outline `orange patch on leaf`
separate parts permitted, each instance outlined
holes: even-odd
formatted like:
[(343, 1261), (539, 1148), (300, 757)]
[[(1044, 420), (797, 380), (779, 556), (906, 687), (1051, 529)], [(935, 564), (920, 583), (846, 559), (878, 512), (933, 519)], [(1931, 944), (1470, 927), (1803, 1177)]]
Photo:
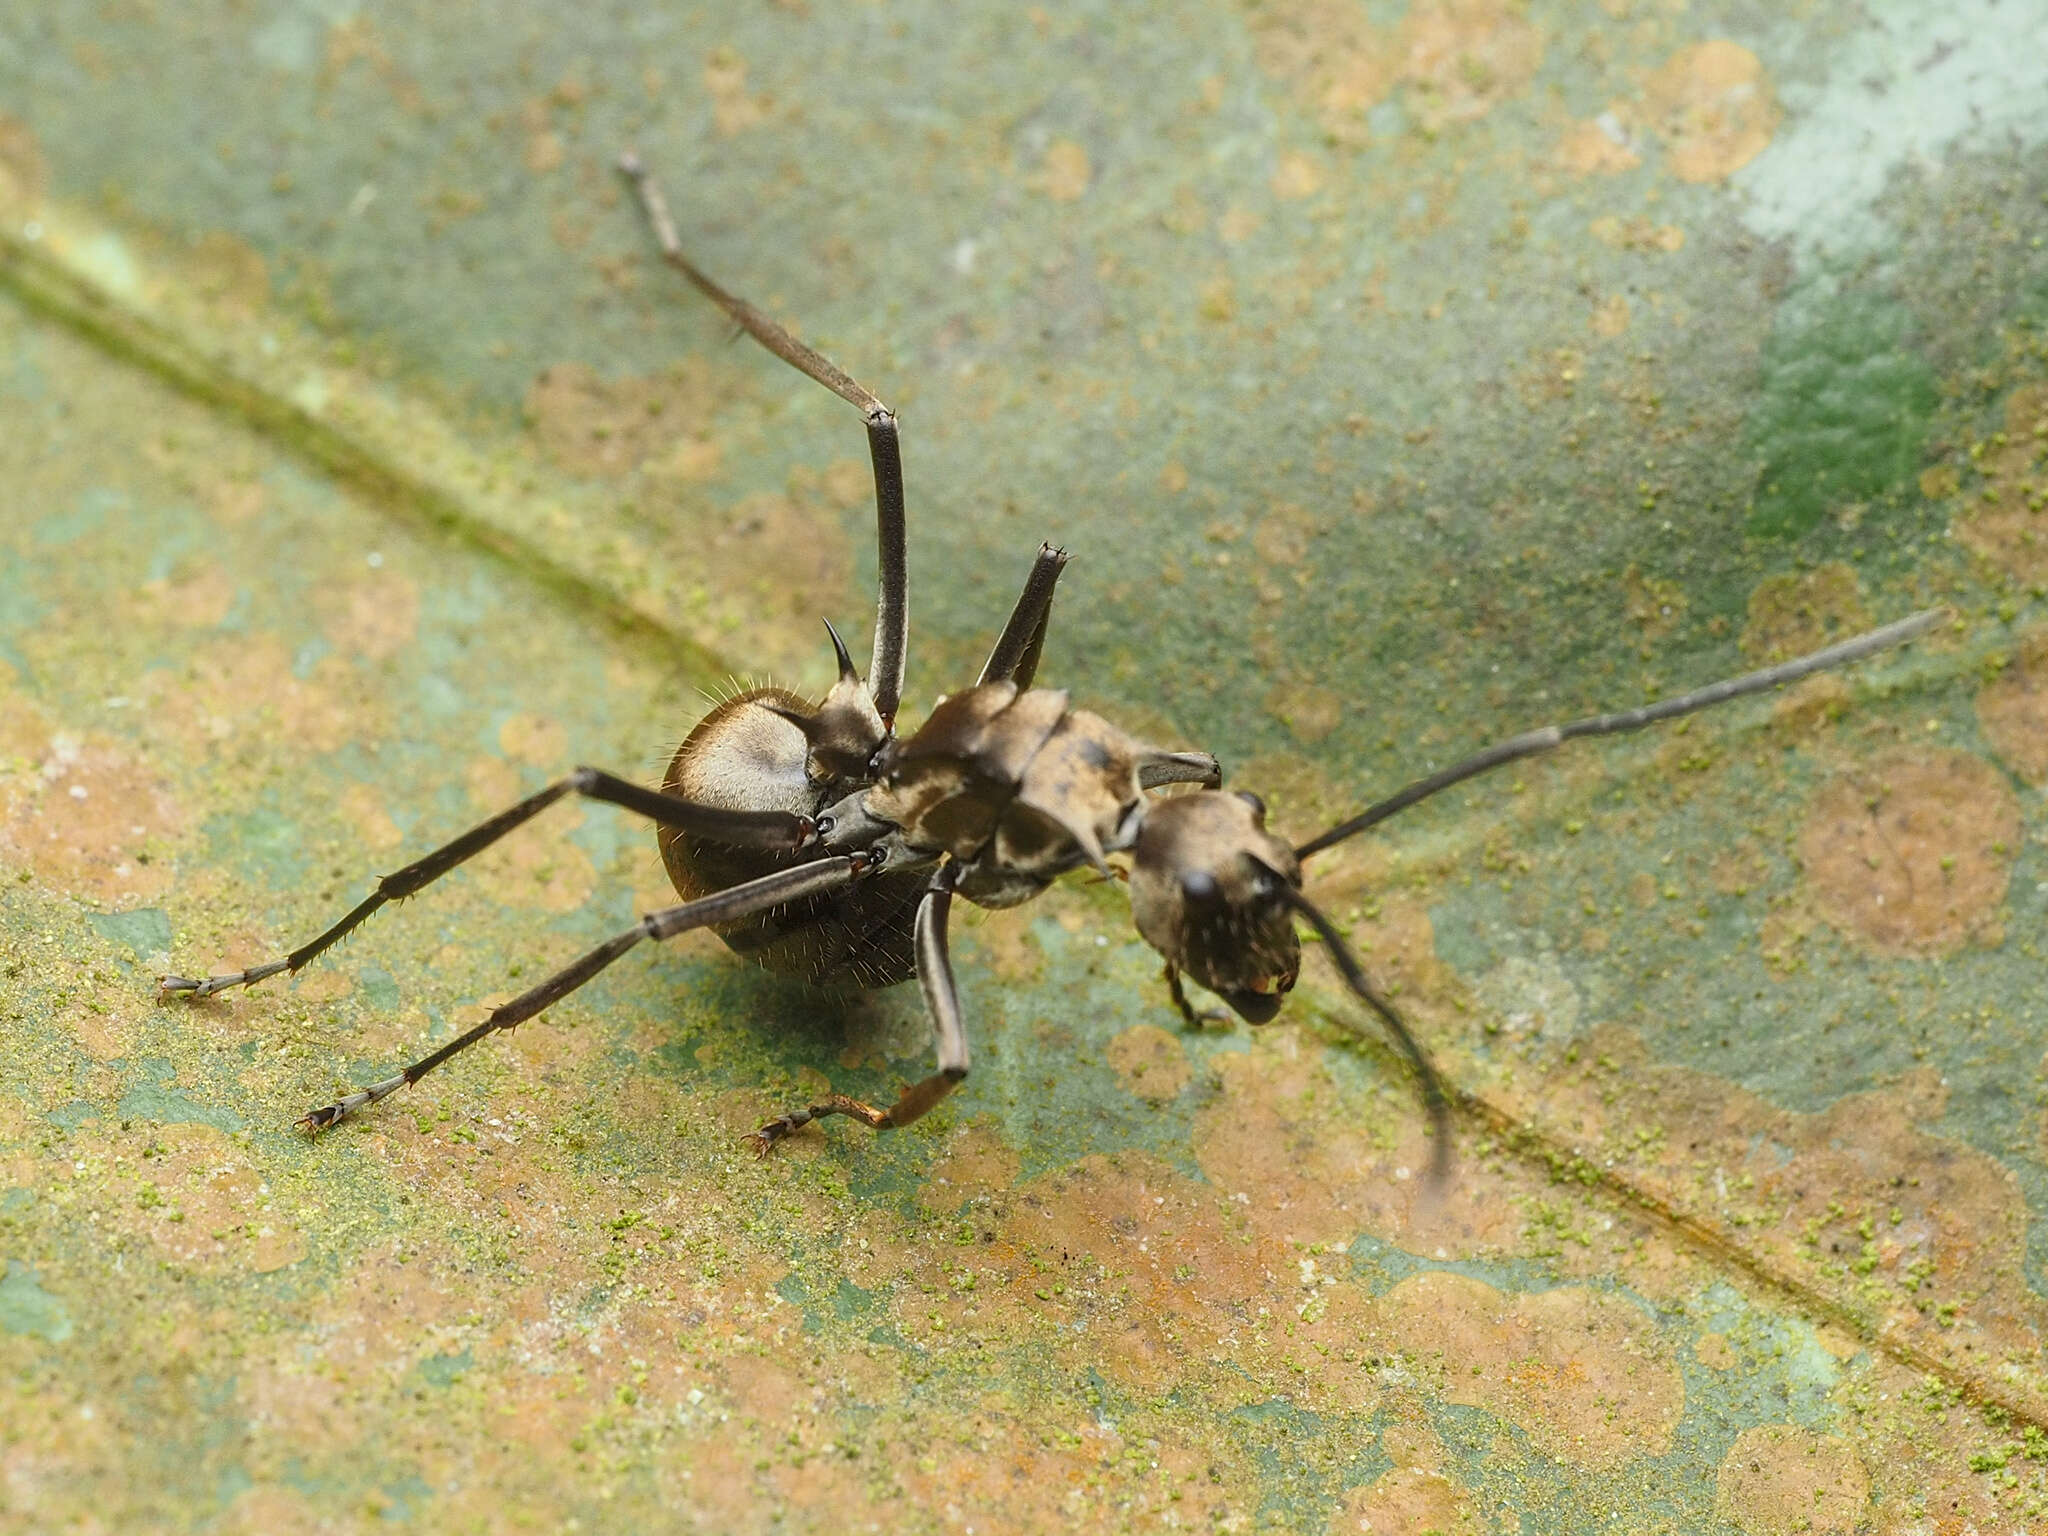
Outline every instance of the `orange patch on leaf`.
[(705, 89), (712, 102), (714, 130), (721, 137), (730, 137), (767, 120), (774, 104), (773, 96), (767, 93), (749, 94), (747, 90), (748, 61), (735, 49), (724, 45), (706, 56), (702, 72)]
[(1642, 104), (1650, 124), (1664, 142), (1671, 171), (1682, 181), (1699, 183), (1723, 180), (1751, 161), (1769, 145), (1782, 116), (1770, 81), (1755, 53), (1729, 40), (1715, 39), (1680, 50), (1647, 81)]
[(340, 656), (328, 656), (315, 663), (306, 678), (295, 676), (291, 651), (279, 635), (225, 636), (195, 652), (182, 670), (160, 669), (147, 673), (139, 689), (146, 702), (148, 727), (171, 737), (176, 749), (191, 760), (207, 760), (229, 745), (260, 743), (266, 750), (299, 755), (332, 751), (347, 743), (381, 736), (386, 705)]
[[(656, 375), (605, 379), (583, 363), (561, 363), (542, 371), (529, 387), (524, 406), (527, 423), (547, 455), (570, 473), (616, 479), (663, 455), (672, 455), (698, 438), (720, 403), (709, 366), (688, 360)], [(701, 456), (686, 459), (684, 480), (703, 479), (706, 466)]]
[(1516, 1423), (1545, 1454), (1581, 1466), (1612, 1468), (1640, 1455), (1667, 1453), (1684, 1406), (1684, 1383), (1648, 1315), (1621, 1297), (1570, 1286), (1534, 1294), (1506, 1294), (1472, 1277), (1432, 1271), (1405, 1281), (1376, 1301), (1371, 1336), (1403, 1351), (1449, 1401), (1476, 1406)]
[(236, 596), (236, 584), (225, 566), (217, 561), (204, 561), (181, 567), (171, 576), (144, 584), (133, 607), (139, 621), (195, 628), (217, 627), (227, 616)]
[(2007, 398), (2003, 438), (1986, 445), (1977, 465), (1985, 484), (1954, 520), (1955, 535), (1971, 549), (2017, 580), (2036, 584), (2048, 577), (2048, 384), (2035, 383), (2018, 388)]
[(1739, 643), (1745, 658), (1757, 665), (1792, 658), (1849, 638), (1870, 628), (1870, 616), (1861, 596), (1860, 581), (1852, 567), (1834, 561), (1808, 571), (1771, 576), (1758, 584), (1748, 600), (1746, 624)]
[(1430, 131), (1481, 117), (1525, 89), (1543, 60), (1543, 38), (1521, 7), (1506, 0), (1421, 0), (1390, 28), (1375, 25), (1364, 8), (1338, 0), (1286, 0), (1252, 9), (1249, 19), (1261, 68), (1287, 82), (1336, 142), (1357, 146), (1370, 139), (1365, 120), (1371, 109), (1405, 86), (1410, 112)]
[(1750, 1536), (1792, 1536), (1796, 1533), (1847, 1532), (1863, 1528), (1868, 1515), (1871, 1481), (1854, 1448), (1844, 1439), (1788, 1424), (1754, 1426), (1740, 1433), (1721, 1465), (1717, 1479), (1717, 1512)]
[(337, 588), (323, 588), (316, 601), (323, 616), (323, 631), (339, 651), (375, 660), (387, 660), (411, 645), (417, 634), (420, 603), (418, 586), (411, 578), (392, 570), (364, 577)]
[(1817, 796), (1800, 832), (1800, 852), (1806, 880), (1822, 916), (1834, 927), (1891, 954), (1937, 954), (1954, 950), (1973, 937), (1988, 938), (1990, 923), (2005, 894), (2021, 831), (2018, 802), (1999, 771), (1970, 752), (1906, 748), (1893, 751), (1833, 779)]
[(1179, 1095), (1193, 1073), (1179, 1037), (1156, 1025), (1136, 1025), (1123, 1030), (1110, 1042), (1107, 1052), (1109, 1063), (1126, 1091), (1154, 1106), (1168, 1103)]
[(150, 856), (148, 843), (183, 835), (189, 816), (169, 788), (126, 744), (52, 729), (28, 699), (0, 690), (0, 752), (22, 763), (18, 772), (0, 772), (0, 862), (29, 870), (47, 887), (109, 906), (132, 906), (158, 897), (172, 884), (169, 861)]
[(2008, 665), (1976, 697), (1976, 712), (1980, 727), (2005, 764), (2038, 788), (2048, 783), (2048, 625), (2037, 625), (2021, 634)]
[(1553, 161), (1566, 172), (1577, 175), (1612, 175), (1636, 168), (1642, 159), (1629, 142), (1618, 115), (1610, 113), (1603, 118), (1579, 122), (1567, 131), (1552, 154)]
[(0, 112), (0, 209), (15, 211), (30, 208), (41, 201), (47, 186), (47, 163), (35, 136), (21, 119)]
[(1360, 1532), (1381, 1533), (1434, 1532), (1441, 1536), (1477, 1536), (1485, 1529), (1466, 1491), (1437, 1472), (1401, 1467), (1387, 1472), (1369, 1484), (1351, 1491), (1341, 1512), (1333, 1516), (1326, 1529), (1329, 1536), (1353, 1536)]

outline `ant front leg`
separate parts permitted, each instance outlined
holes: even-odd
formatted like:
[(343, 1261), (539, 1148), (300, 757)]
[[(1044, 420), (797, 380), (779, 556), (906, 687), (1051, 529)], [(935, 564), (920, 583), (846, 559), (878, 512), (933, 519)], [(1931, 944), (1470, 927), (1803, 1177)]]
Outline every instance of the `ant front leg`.
[(866, 425), (876, 492), (879, 579), (876, 628), (868, 683), (877, 711), (885, 725), (893, 727), (903, 690), (908, 628), (905, 494), (896, 414), (869, 389), (745, 299), (728, 291), (686, 257), (661, 189), (635, 152), (621, 154), (618, 169), (632, 181), (665, 261), (764, 348), (860, 410)]
[(245, 970), (198, 979), (167, 974), (159, 979), (159, 996), (205, 997), (237, 985), (251, 985), (283, 972), (295, 972), (343, 939), (384, 905), (410, 896), (477, 855), (557, 801), (571, 794), (611, 803), (655, 821), (736, 846), (795, 852), (816, 837), (816, 824), (808, 817), (782, 812), (736, 812), (704, 806), (639, 786), (599, 769), (582, 767), (395, 873), (380, 878), (376, 890), (323, 933), (284, 956)]
[(934, 1030), (938, 1071), (905, 1088), (886, 1110), (839, 1093), (771, 1120), (749, 1136), (758, 1155), (764, 1155), (774, 1144), (814, 1120), (833, 1115), (848, 1115), (875, 1129), (896, 1128), (915, 1122), (945, 1098), (969, 1073), (969, 1051), (948, 950), (946, 931), (957, 868), (948, 862), (936, 872), (919, 905), (914, 925), (917, 971)]
[(1198, 1030), (1208, 1027), (1227, 1027), (1234, 1021), (1226, 1010), (1214, 1008), (1197, 1011), (1183, 988), (1180, 969), (1169, 959), (1164, 965), (1164, 977), (1171, 999), (1188, 1028)]

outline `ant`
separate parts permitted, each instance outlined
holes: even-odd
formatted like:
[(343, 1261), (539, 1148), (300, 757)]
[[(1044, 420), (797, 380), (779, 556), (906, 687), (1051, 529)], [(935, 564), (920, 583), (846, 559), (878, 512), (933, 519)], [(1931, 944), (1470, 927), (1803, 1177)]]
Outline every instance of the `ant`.
[[(296, 1124), (315, 1134), (421, 1078), (479, 1041), (537, 1016), (641, 942), (710, 927), (733, 950), (777, 971), (877, 988), (917, 978), (934, 1027), (937, 1069), (881, 1108), (838, 1093), (768, 1120), (750, 1138), (760, 1153), (815, 1119), (846, 1114), (876, 1129), (905, 1126), (926, 1114), (967, 1078), (970, 1055), (947, 945), (954, 897), (991, 909), (1020, 905), (1083, 864), (1111, 876), (1110, 854), (1127, 854), (1129, 898), (1137, 932), (1163, 956), (1170, 998), (1191, 1027), (1203, 1021), (1181, 985), (1188, 975), (1253, 1026), (1273, 1020), (1300, 973), (1299, 919), (1323, 942), (1350, 990), (1379, 1016), (1414, 1072), (1433, 1127), (1435, 1177), (1450, 1166), (1449, 1096), (1430, 1058), (1303, 887), (1303, 861), (1466, 779), (1580, 738), (1629, 732), (1868, 657), (1924, 634), (1947, 616), (1935, 608), (1805, 656), (1649, 705), (1525, 732), (1422, 779), (1297, 846), (1269, 831), (1264, 801), (1247, 790), (1226, 791), (1214, 756), (1152, 746), (1035, 682), (1065, 551), (1044, 544), (975, 684), (943, 698), (915, 731), (897, 733), (908, 631), (904, 495), (897, 416), (870, 390), (687, 259), (659, 187), (633, 153), (620, 157), (667, 263), (763, 347), (859, 409), (865, 422), (876, 488), (880, 580), (872, 655), (865, 679), (828, 620), (839, 678), (816, 704), (780, 687), (756, 687), (716, 704), (678, 747), (659, 791), (583, 766), (393, 874), (326, 931), (279, 959), (206, 979), (163, 976), (160, 994), (201, 997), (303, 968), (387, 904), (411, 896), (569, 795), (604, 801), (650, 819), (681, 903), (658, 910), (493, 1011), (484, 1021), (398, 1072), (307, 1113)], [(1197, 787), (1173, 796), (1147, 794), (1170, 784)]]

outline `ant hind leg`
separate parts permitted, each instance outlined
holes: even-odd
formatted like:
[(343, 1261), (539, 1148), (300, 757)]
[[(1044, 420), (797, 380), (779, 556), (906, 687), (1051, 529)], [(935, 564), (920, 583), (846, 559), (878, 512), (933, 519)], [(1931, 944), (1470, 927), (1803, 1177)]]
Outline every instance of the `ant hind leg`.
[(658, 910), (493, 1011), (483, 1022), (397, 1073), (307, 1113), (297, 1123), (300, 1129), (316, 1133), (420, 1078), (489, 1035), (518, 1026), (585, 984), (643, 939), (662, 940), (685, 931), (729, 922), (851, 883), (876, 866), (877, 856), (865, 852), (797, 865), (695, 901)]

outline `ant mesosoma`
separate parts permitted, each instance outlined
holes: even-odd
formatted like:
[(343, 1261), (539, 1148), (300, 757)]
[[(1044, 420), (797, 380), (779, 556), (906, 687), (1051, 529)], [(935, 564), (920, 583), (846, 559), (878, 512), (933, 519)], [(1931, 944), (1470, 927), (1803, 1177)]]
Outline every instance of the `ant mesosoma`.
[[(1924, 634), (1945, 616), (1933, 609), (1815, 653), (1650, 705), (1525, 732), (1420, 780), (1296, 847), (1267, 830), (1265, 804), (1250, 791), (1226, 791), (1214, 756), (1149, 746), (1055, 690), (1033, 687), (1065, 552), (1044, 545), (975, 685), (943, 698), (914, 733), (897, 735), (908, 627), (903, 486), (896, 415), (864, 386), (687, 260), (660, 190), (633, 154), (621, 157), (667, 262), (758, 343), (862, 411), (876, 480), (880, 601), (866, 679), (828, 622), (839, 678), (816, 705), (780, 687), (755, 687), (718, 703), (683, 740), (658, 792), (583, 766), (392, 875), (325, 932), (278, 960), (204, 979), (164, 976), (161, 992), (199, 997), (299, 969), (344, 938), (383, 905), (412, 895), (571, 794), (608, 802), (654, 821), (665, 865), (683, 903), (658, 910), (493, 1011), (479, 1024), (395, 1074), (309, 1112), (297, 1124), (316, 1133), (422, 1077), (483, 1038), (535, 1017), (642, 941), (710, 927), (734, 950), (773, 970), (878, 988), (917, 977), (933, 1023), (938, 1068), (882, 1108), (836, 1093), (770, 1120), (751, 1135), (759, 1152), (816, 1118), (843, 1113), (879, 1130), (923, 1117), (967, 1076), (970, 1058), (946, 941), (953, 898), (996, 909), (1031, 900), (1065, 872), (1126, 853), (1131, 910), (1139, 934), (1164, 957), (1167, 989), (1189, 1025), (1201, 1021), (1180, 980), (1189, 975), (1254, 1026), (1272, 1020), (1299, 975), (1301, 920), (1322, 940), (1349, 988), (1379, 1016), (1415, 1072), (1432, 1122), (1437, 1175), (1449, 1166), (1449, 1100), (1431, 1061), (1392, 1005), (1367, 979), (1341, 933), (1302, 890), (1302, 862), (1450, 786), (1577, 738), (1628, 732), (1866, 657)], [(1200, 788), (1157, 798), (1146, 791), (1180, 783)]]

